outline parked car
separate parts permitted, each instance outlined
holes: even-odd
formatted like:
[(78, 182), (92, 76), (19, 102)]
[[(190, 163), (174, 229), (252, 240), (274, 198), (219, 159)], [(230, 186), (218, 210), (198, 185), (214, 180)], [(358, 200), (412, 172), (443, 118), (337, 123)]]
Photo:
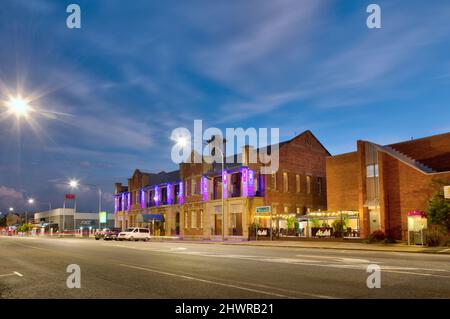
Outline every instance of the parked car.
[(124, 231), (120, 232), (117, 238), (120, 241), (124, 240), (135, 241), (141, 240), (146, 241), (150, 239), (150, 230), (147, 228), (139, 228), (135, 227), (137, 228), (131, 228), (127, 229)]
[(106, 232), (105, 233), (103, 239), (106, 240), (117, 240), (119, 234), (122, 230), (119, 228), (113, 228)]
[(110, 230), (107, 228), (105, 228), (101, 230), (96, 232), (95, 233), (94, 235), (96, 240), (98, 240), (104, 237), (104, 236), (106, 232), (106, 231)]
[(116, 240), (118, 235), (121, 231), (121, 229), (117, 228), (104, 228), (103, 230), (99, 231), (94, 234), (96, 240), (98, 240), (102, 238), (105, 240)]

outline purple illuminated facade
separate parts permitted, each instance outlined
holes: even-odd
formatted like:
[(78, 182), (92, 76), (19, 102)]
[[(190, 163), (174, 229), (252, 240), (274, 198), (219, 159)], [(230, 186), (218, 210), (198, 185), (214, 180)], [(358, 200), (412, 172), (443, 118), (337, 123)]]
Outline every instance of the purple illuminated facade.
[(203, 201), (208, 201), (209, 196), (208, 195), (208, 178), (205, 176), (204, 175), (201, 179), (201, 189), (202, 197)]
[(228, 198), (228, 174), (226, 170), (225, 169), (222, 173), (223, 189), (222, 188), (223, 197), (224, 199)]
[[(185, 200), (184, 187), (184, 181), (178, 181), (180, 182), (156, 185), (143, 187), (139, 192), (139, 197), (140, 207), (143, 209), (153, 206), (184, 204)], [(223, 198), (226, 199), (230, 197), (229, 190), (230, 174), (241, 173), (241, 189), (240, 196), (245, 197), (251, 197), (255, 196), (254, 175), (254, 171), (246, 167), (242, 167), (235, 171), (222, 170), (223, 192)], [(114, 212), (125, 211), (129, 211), (131, 208), (131, 192), (124, 192), (114, 196)], [(202, 201), (206, 202), (212, 199), (211, 197), (209, 180), (207, 176), (201, 176), (201, 189)], [(167, 191), (167, 197), (163, 196), (163, 190), (165, 187)]]
[(254, 171), (249, 169), (248, 172), (248, 196), (253, 196), (255, 195), (254, 178)]
[(141, 207), (144, 208), (145, 208), (146, 204), (145, 199), (146, 192), (145, 190), (141, 190), (140, 197)]
[(242, 191), (242, 195), (243, 197), (254, 196), (254, 172), (246, 167), (242, 167), (244, 168), (241, 168), (241, 177)]
[(179, 184), (179, 191), (178, 193), (179, 203), (182, 204), (184, 203), (184, 185), (183, 181), (180, 181)]
[(158, 206), (160, 203), (160, 188), (157, 186), (155, 186), (155, 197), (154, 195), (155, 206)]
[(173, 203), (174, 195), (173, 190), (174, 188), (172, 184), (167, 184), (167, 203), (168, 205), (172, 205)]

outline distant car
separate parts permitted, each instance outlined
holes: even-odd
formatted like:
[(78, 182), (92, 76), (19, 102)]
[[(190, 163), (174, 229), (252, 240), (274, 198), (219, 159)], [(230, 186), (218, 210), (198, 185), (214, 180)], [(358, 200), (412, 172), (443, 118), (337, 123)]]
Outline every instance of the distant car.
[(137, 228), (131, 228), (127, 229), (124, 231), (120, 232), (117, 238), (120, 241), (124, 240), (135, 241), (141, 240), (146, 241), (150, 239), (150, 230), (147, 228), (139, 228), (135, 227)]
[(119, 228), (112, 228), (105, 232), (103, 238), (105, 240), (117, 240), (118, 236), (121, 231), (121, 229)]
[(116, 240), (118, 235), (121, 231), (121, 229), (117, 228), (104, 228), (104, 229), (95, 233), (95, 239), (98, 240), (102, 238), (105, 240)]
[(105, 233), (110, 230), (107, 228), (105, 228), (101, 230), (96, 232), (95, 233), (94, 235), (96, 240), (98, 240), (102, 238), (104, 238)]

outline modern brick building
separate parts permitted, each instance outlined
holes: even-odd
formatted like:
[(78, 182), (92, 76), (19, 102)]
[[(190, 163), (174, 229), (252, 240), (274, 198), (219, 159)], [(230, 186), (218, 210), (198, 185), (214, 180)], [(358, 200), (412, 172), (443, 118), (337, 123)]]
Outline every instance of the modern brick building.
[(442, 181), (450, 183), (450, 133), (438, 135), (383, 146), (367, 141), (357, 140), (357, 151), (350, 153), (329, 157), (326, 162), (327, 184), (327, 200), (329, 212), (353, 212), (357, 217), (357, 226), (359, 235), (364, 238), (374, 231), (380, 230), (395, 238), (406, 240), (408, 228), (408, 212), (415, 211), (426, 211), (427, 201), (435, 190), (435, 181)]
[[(288, 218), (297, 218), (307, 212), (326, 209), (325, 159), (330, 154), (310, 131), (305, 131), (292, 139), (278, 144), (279, 150), (279, 170), (270, 174), (261, 174), (260, 169), (264, 164), (251, 162), (252, 155), (259, 155), (263, 149), (254, 150), (251, 146), (245, 146), (241, 154), (227, 158), (224, 171), (221, 168), (221, 163), (181, 163), (178, 170), (173, 172), (147, 173), (136, 170), (126, 186), (116, 182), (115, 189), (115, 226), (124, 228), (139, 226), (149, 227), (154, 235), (179, 236), (183, 238), (212, 239), (222, 237), (222, 187), (224, 183), (224, 236), (229, 239), (247, 239), (255, 224), (268, 235), (267, 229), (271, 225), (277, 235), (289, 235), (287, 222)], [(256, 207), (271, 206), (271, 214), (256, 214)]]

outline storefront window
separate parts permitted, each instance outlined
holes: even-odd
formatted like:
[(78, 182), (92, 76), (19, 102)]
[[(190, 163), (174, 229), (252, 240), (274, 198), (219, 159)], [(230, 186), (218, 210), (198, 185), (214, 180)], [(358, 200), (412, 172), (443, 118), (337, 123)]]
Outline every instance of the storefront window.
[(197, 227), (197, 215), (196, 211), (192, 211), (191, 214), (191, 227), (192, 229), (196, 229)]

